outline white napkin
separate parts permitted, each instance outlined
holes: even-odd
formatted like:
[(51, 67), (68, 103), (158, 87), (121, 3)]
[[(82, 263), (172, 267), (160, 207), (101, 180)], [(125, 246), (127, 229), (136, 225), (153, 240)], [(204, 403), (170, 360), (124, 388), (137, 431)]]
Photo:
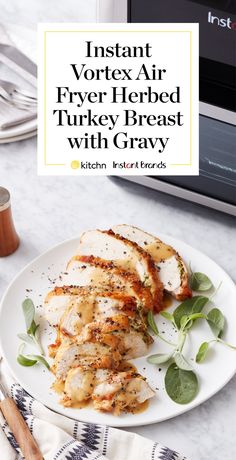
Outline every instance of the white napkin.
[[(13, 397), (28, 425), (36, 441), (45, 460), (186, 460), (186, 458), (156, 442), (150, 440), (133, 433), (127, 432), (106, 426), (78, 422), (53, 412), (31, 397), (11, 376), (5, 362), (1, 367), (1, 374), (11, 396)], [(2, 415), (0, 413), (0, 458), (3, 460), (23, 460), (20, 454), (19, 448)]]

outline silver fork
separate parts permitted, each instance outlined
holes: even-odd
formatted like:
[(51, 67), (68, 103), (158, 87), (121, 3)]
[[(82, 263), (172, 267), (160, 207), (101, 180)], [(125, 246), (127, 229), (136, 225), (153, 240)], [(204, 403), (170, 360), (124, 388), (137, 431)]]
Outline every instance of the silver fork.
[(0, 96), (8, 102), (19, 107), (20, 106), (23, 108), (36, 108), (37, 102), (37, 98), (34, 94), (27, 90), (21, 88), (17, 85), (11, 82), (3, 80), (0, 79)]

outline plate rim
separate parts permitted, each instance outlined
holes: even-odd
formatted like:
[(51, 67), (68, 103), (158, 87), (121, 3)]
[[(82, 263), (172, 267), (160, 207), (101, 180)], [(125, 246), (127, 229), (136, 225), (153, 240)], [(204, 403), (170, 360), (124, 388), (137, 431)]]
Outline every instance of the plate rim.
[(7, 138), (1, 138), (0, 136), (0, 144), (6, 144), (10, 143), (17, 142), (29, 139), (33, 137), (37, 136), (38, 131), (37, 126), (36, 129), (31, 130), (33, 131), (29, 131), (26, 133)]
[[(163, 422), (179, 416), (194, 409), (213, 397), (225, 387), (236, 374), (236, 360), (235, 362), (235, 367), (225, 381), (218, 387), (206, 396), (203, 395), (200, 401), (193, 402), (185, 405), (179, 405), (179, 410), (178, 414), (165, 416), (158, 420), (142, 421), (138, 421), (136, 422), (129, 419), (125, 420), (120, 419), (116, 420), (114, 416), (114, 423), (109, 422), (109, 426), (113, 427), (124, 428), (139, 426), (145, 426)], [(34, 263), (56, 249), (70, 243), (77, 241), (81, 236), (76, 236), (78, 237), (69, 238), (51, 247), (34, 258), (23, 267), (15, 276), (11, 281), (5, 290), (0, 303), (0, 320), (3, 310), (4, 303), (9, 291), (16, 280)], [(1, 334), (0, 337), (0, 352), (12, 376), (32, 398), (38, 401), (50, 410), (54, 412), (70, 419), (80, 421), (86, 423), (92, 423), (82, 416), (76, 418), (54, 408), (54, 404), (50, 405), (47, 404), (40, 399), (35, 398), (27, 384), (22, 384), (12, 368), (5, 355), (2, 343)], [(231, 287), (236, 290), (236, 286), (233, 280), (225, 270), (210, 257), (198, 249), (179, 239), (167, 234), (161, 232), (157, 235), (162, 240), (169, 239), (174, 241), (178, 244), (183, 245), (188, 249), (194, 250), (203, 255), (212, 263), (222, 270), (229, 283), (233, 286)], [(102, 421), (97, 424), (106, 425)], [(57, 408), (60, 408), (59, 403)]]
[(3, 141), (6, 139), (13, 138), (15, 137), (24, 135), (29, 133), (35, 130), (37, 130), (38, 124), (37, 114), (36, 117), (21, 124), (14, 127), (8, 128), (9, 129), (0, 130), (0, 140)]

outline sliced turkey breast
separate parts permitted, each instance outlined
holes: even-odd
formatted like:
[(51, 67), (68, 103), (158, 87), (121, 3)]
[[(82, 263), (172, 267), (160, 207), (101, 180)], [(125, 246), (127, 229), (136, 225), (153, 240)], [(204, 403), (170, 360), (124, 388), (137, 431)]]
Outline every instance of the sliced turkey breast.
[(48, 321), (50, 325), (56, 327), (59, 323), (62, 316), (71, 300), (71, 295), (65, 292), (61, 289), (56, 288), (48, 293), (44, 302), (44, 310), (45, 316)]
[(153, 340), (146, 330), (139, 332), (132, 327), (132, 321), (125, 315), (118, 314), (112, 317), (107, 318), (102, 321), (96, 321), (86, 325), (77, 340), (84, 341), (98, 341), (101, 343), (106, 344), (114, 348), (116, 347), (125, 359), (133, 359), (147, 354), (148, 347), (153, 341)]
[[(72, 338), (78, 338), (82, 330), (87, 324), (92, 324), (89, 328), (105, 327), (109, 331), (106, 321), (112, 321), (113, 316), (124, 318), (125, 327), (129, 325), (130, 334), (130, 338), (125, 338), (125, 349), (132, 348), (128, 346), (128, 342), (134, 339), (133, 344), (136, 344), (136, 354), (140, 354), (143, 349), (146, 353), (146, 345), (142, 342), (149, 343), (151, 339), (147, 332), (146, 316), (137, 307), (135, 298), (125, 296), (119, 292), (106, 293), (98, 292), (81, 288), (64, 287), (60, 288), (57, 287), (48, 294), (46, 304), (45, 302), (46, 317), (50, 319), (51, 307), (50, 299), (53, 299), (53, 308), (56, 307), (56, 299), (59, 298), (60, 305), (62, 304), (61, 299), (64, 294), (65, 300), (65, 310), (61, 317), (57, 328), (57, 341), (49, 346), (49, 355), (54, 358), (62, 342), (65, 344), (70, 343)], [(131, 334), (131, 331), (135, 332), (140, 332), (142, 335)], [(84, 329), (83, 334), (89, 329)]]
[(121, 312), (131, 318), (138, 315), (140, 318), (140, 311), (137, 307), (137, 300), (133, 297), (127, 296), (118, 291), (105, 292), (90, 288), (75, 288), (68, 286), (57, 287), (50, 291), (46, 297), (44, 304), (45, 317), (52, 326), (57, 326), (67, 334), (72, 336), (78, 334), (84, 325), (94, 320), (111, 316), (116, 313)]
[(67, 265), (67, 271), (62, 274), (60, 278), (60, 285), (77, 286), (83, 287), (88, 286), (108, 292), (115, 291), (119, 291), (124, 295), (136, 298), (138, 305), (147, 310), (152, 309), (153, 305), (153, 300), (149, 288), (142, 285), (142, 284), (136, 275), (128, 273), (116, 267), (113, 263), (91, 256), (74, 256)]
[[(94, 296), (90, 289), (74, 289), (66, 286), (64, 287), (57, 287), (55, 288), (47, 294), (44, 304), (44, 308), (45, 316), (49, 323), (54, 327), (59, 326), (62, 318), (67, 310), (71, 307), (77, 308), (77, 326), (80, 330), (84, 323), (85, 324), (92, 321), (93, 317), (94, 301)], [(81, 324), (79, 324), (79, 317), (80, 321)]]
[(110, 372), (105, 380), (96, 384), (92, 393), (92, 397), (95, 409), (108, 412), (114, 412), (115, 415), (119, 415), (120, 413), (125, 411), (127, 412), (132, 411), (139, 407), (142, 403), (151, 398), (156, 394), (141, 375), (132, 371), (126, 372)]
[(117, 368), (121, 361), (121, 356), (118, 351), (107, 345), (97, 342), (91, 342), (79, 343), (75, 341), (70, 343), (70, 344), (62, 342), (56, 354), (54, 362), (51, 368), (52, 372), (55, 374), (57, 381), (64, 381), (70, 369), (79, 365), (88, 366), (95, 369), (104, 368), (104, 369)]
[(159, 239), (144, 231), (138, 228), (124, 224), (115, 226), (112, 229), (115, 233), (134, 242), (144, 249), (152, 257), (159, 272), (160, 279), (162, 282), (165, 290), (172, 295), (178, 300), (183, 300), (191, 296), (192, 294), (191, 290), (188, 285), (188, 273), (183, 260), (174, 248), (164, 243)]
[[(63, 336), (76, 337), (81, 333), (83, 334), (83, 328), (89, 324), (106, 324), (107, 321), (112, 321), (114, 317), (120, 317), (124, 318), (126, 324), (131, 328), (133, 327), (136, 331), (146, 332), (147, 326), (145, 322), (138, 312), (130, 311), (128, 316), (127, 314), (127, 310), (120, 310), (114, 307), (115, 302), (110, 302), (110, 308), (107, 310), (101, 310), (100, 306), (105, 307), (104, 298), (102, 298), (104, 304), (91, 302), (91, 304), (84, 305), (84, 302), (74, 301), (71, 302), (63, 315), (59, 324), (59, 331)], [(91, 311), (85, 315), (84, 315), (84, 308)], [(86, 321), (90, 315), (91, 316), (90, 321)]]
[(87, 369), (82, 367), (75, 367), (77, 368), (70, 369), (68, 373), (65, 381), (64, 394), (62, 401), (64, 406), (70, 406), (73, 404), (83, 402), (89, 399), (92, 395), (95, 382), (96, 371), (91, 369)]
[(112, 261), (115, 265), (128, 272), (136, 274), (144, 286), (149, 287), (153, 300), (153, 305), (156, 311), (160, 310), (163, 298), (163, 287), (161, 283), (154, 263), (150, 255), (134, 242), (127, 239), (117, 234), (110, 230), (108, 231), (93, 230), (84, 233), (81, 237), (78, 249), (78, 255), (83, 255), (87, 256), (91, 255), (108, 261)]
[(139, 332), (133, 329), (127, 316), (120, 314), (112, 317), (106, 318), (102, 321), (95, 321), (90, 323), (83, 327), (80, 335), (76, 336), (74, 340), (70, 342), (63, 340), (62, 335), (57, 343), (58, 349), (55, 356), (55, 360), (52, 369), (56, 375), (57, 379), (64, 378), (69, 369), (77, 365), (90, 365), (96, 368), (112, 368), (117, 366), (120, 362), (121, 358), (128, 359), (136, 358), (147, 354), (148, 346), (153, 340), (147, 332)]
[(113, 412), (117, 415), (124, 411), (132, 411), (145, 401), (153, 397), (155, 393), (149, 386), (145, 380), (140, 375), (133, 371), (121, 372), (109, 370), (101, 370), (93, 371), (80, 367), (69, 370), (65, 383), (64, 396), (62, 402), (65, 406), (70, 406), (78, 402), (82, 402), (92, 397), (95, 409), (108, 412)]

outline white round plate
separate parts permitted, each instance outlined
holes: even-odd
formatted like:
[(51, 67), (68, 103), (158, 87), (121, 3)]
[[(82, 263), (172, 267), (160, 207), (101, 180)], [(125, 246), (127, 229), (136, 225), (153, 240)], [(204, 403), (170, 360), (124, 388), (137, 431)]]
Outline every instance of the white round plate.
[(32, 131), (31, 131), (24, 134), (8, 138), (0, 139), (0, 144), (6, 143), (10, 143), (19, 141), (27, 139), (33, 137), (37, 135), (37, 129)]
[[(59, 404), (59, 396), (50, 389), (53, 379), (53, 375), (41, 366), (23, 367), (17, 363), (16, 358), (19, 341), (16, 333), (25, 332), (25, 325), (21, 305), (26, 296), (31, 297), (37, 307), (37, 319), (39, 323), (44, 350), (52, 340), (52, 330), (42, 316), (43, 312), (42, 304), (47, 291), (53, 287), (53, 282), (61, 271), (65, 270), (67, 262), (75, 253), (78, 243), (78, 238), (64, 242), (53, 248), (30, 263), (12, 282), (2, 300), (0, 315), (0, 345), (4, 356), (16, 380), (34, 397), (53, 410), (57, 412), (81, 421), (104, 424), (121, 427), (144, 425), (162, 421), (176, 416), (197, 406), (211, 397), (225, 385), (236, 372), (236, 352), (220, 344), (216, 344), (206, 361), (198, 365), (194, 360), (197, 350), (202, 342), (213, 338), (212, 332), (204, 320), (199, 320), (191, 331), (186, 343), (184, 351), (187, 358), (192, 364), (199, 378), (199, 392), (197, 396), (189, 405), (179, 405), (173, 402), (167, 395), (164, 389), (165, 366), (155, 366), (148, 364), (145, 357), (133, 361), (142, 375), (146, 376), (149, 383), (156, 391), (156, 395), (150, 402), (146, 411), (136, 414), (127, 414), (117, 417), (107, 414), (97, 412), (88, 407), (81, 409), (65, 408)], [(235, 343), (236, 317), (235, 299), (236, 295), (236, 289), (234, 284), (227, 274), (212, 260), (197, 250), (180, 241), (165, 235), (158, 235), (165, 242), (172, 245), (183, 257), (187, 265), (191, 260), (191, 266), (194, 271), (202, 271), (210, 277), (216, 287), (222, 282), (221, 286), (214, 298), (214, 304), (222, 309), (227, 321), (227, 329), (225, 333), (225, 339), (231, 343)], [(164, 319), (157, 315), (156, 317), (159, 330), (165, 332), (165, 337), (173, 340), (173, 330), (167, 326)], [(157, 339), (150, 349), (150, 354), (167, 351), (169, 346)], [(176, 306), (178, 302), (173, 302), (170, 311)], [(28, 344), (25, 352), (32, 353)], [(208, 309), (212, 308), (211, 304)]]
[(14, 127), (0, 131), (0, 139), (1, 143), (6, 143), (11, 141), (9, 140), (15, 141), (13, 140), (17, 137), (21, 137), (21, 139), (25, 139), (28, 134), (36, 131), (37, 129), (37, 118), (34, 119)]

